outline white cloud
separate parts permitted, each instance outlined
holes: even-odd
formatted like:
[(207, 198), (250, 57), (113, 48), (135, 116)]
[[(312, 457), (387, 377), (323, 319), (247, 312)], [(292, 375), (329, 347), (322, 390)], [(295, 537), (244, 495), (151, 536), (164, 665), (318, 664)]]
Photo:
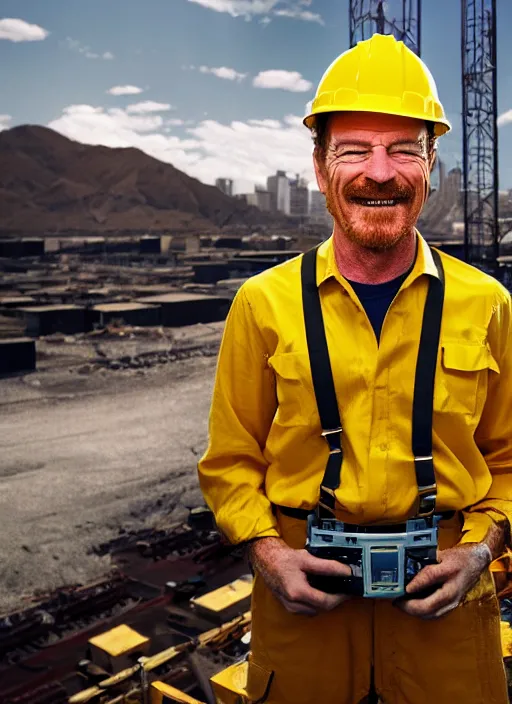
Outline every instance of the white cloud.
[(297, 19), (324, 24), (320, 15), (303, 9), (311, 5), (311, 0), (188, 0), (206, 8), (221, 13), (227, 13), (234, 17), (243, 17), (247, 20), (251, 20), (254, 16), (259, 16), (263, 18), (259, 21), (263, 24), (267, 24), (271, 21), (269, 15), (279, 16), (293, 19)]
[(10, 115), (6, 114), (0, 114), (0, 131), (4, 130), (9, 128), (9, 124), (12, 118)]
[(213, 74), (219, 78), (233, 81), (236, 80), (239, 82), (245, 78), (247, 74), (241, 73), (232, 68), (224, 67), (215, 68), (206, 66), (199, 66), (199, 72), (206, 74)]
[(121, 85), (119, 86), (115, 86), (109, 89), (106, 93), (116, 96), (141, 94), (144, 90), (136, 86), (130, 85)]
[(498, 127), (502, 127), (507, 124), (512, 123), (512, 109), (509, 110), (501, 114), (497, 119), (497, 123)]
[(139, 114), (168, 111), (172, 109), (171, 105), (167, 103), (160, 103), (147, 100), (149, 101), (143, 101), (139, 103), (129, 105), (126, 109), (127, 113)]
[(90, 46), (83, 45), (80, 41), (67, 37), (65, 41), (65, 45), (71, 50), (81, 54), (86, 58), (91, 59), (97, 59), (110, 60), (114, 59), (114, 55), (109, 51), (100, 54), (91, 50)]
[(319, 14), (301, 10), (297, 8), (295, 9), (284, 9), (275, 11), (275, 15), (278, 16), (318, 23), (322, 25), (325, 24), (322, 18)]
[(87, 105), (72, 105), (65, 108), (60, 118), (49, 123), (49, 127), (80, 141), (91, 144), (101, 144), (112, 147), (137, 146), (136, 141), (141, 134), (153, 133), (163, 126), (163, 118), (158, 115), (133, 115), (122, 109), (114, 108), (107, 110), (101, 107), (95, 107)]
[(303, 118), (298, 116), (292, 115), (286, 115), (283, 120), (285, 124), (286, 124), (293, 127), (298, 127), (302, 129), (304, 127), (303, 122)]
[(61, 116), (49, 123), (49, 127), (75, 140), (90, 144), (100, 144), (111, 147), (136, 147), (156, 158), (169, 163), (206, 183), (213, 184), (218, 176), (223, 176), (247, 183), (258, 184), (266, 183), (266, 178), (278, 169), (301, 174), (310, 180), (315, 180), (312, 165), (312, 142), (308, 131), (301, 123), (301, 117), (289, 115), (281, 120), (251, 120), (247, 122), (236, 121), (226, 124), (206, 119), (188, 128), (186, 137), (180, 138), (164, 131), (170, 129), (159, 114), (134, 115), (125, 109), (108, 109), (86, 105), (73, 105), (66, 108)]
[(228, 13), (234, 17), (244, 16), (248, 19), (255, 15), (266, 14), (272, 10), (279, 0), (188, 0), (207, 8), (222, 13)]
[(15, 18), (5, 18), (0, 20), (0, 39), (9, 40), (13, 42), (34, 41), (44, 40), (49, 34), (47, 30), (37, 25), (28, 23), (21, 19)]
[(259, 88), (280, 89), (295, 92), (307, 92), (314, 86), (311, 82), (303, 78), (299, 72), (282, 70), (268, 70), (259, 73), (253, 80), (253, 85)]
[(281, 127), (281, 123), (277, 120), (271, 119), (252, 119), (247, 122), (251, 125), (262, 127), (267, 127), (273, 129), (278, 129)]
[(166, 125), (171, 126), (181, 126), (185, 124), (185, 122), (184, 120), (175, 118), (176, 119), (170, 119), (165, 122)]

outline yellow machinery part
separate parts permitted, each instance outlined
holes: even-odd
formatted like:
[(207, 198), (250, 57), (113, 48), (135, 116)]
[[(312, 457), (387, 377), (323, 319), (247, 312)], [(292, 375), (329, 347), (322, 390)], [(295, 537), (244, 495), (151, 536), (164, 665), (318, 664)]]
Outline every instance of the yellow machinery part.
[(504, 658), (508, 657), (508, 658), (512, 657), (512, 628), (508, 622), (502, 621), (501, 624), (501, 635), (502, 653)]
[(123, 624), (90, 639), (89, 644), (100, 649), (110, 656), (115, 657), (131, 653), (135, 650), (144, 648), (149, 642), (148, 638), (140, 634), (129, 626)]
[(244, 704), (247, 699), (247, 695), (245, 687), (247, 680), (247, 671), (248, 665), (247, 660), (234, 664), (213, 676), (210, 680), (216, 699), (217, 704)]
[(151, 694), (150, 703), (153, 704), (203, 704), (205, 703), (192, 697), (170, 685), (159, 681), (152, 683), (150, 688)]
[(191, 606), (198, 607), (207, 612), (219, 613), (251, 597), (252, 589), (252, 583), (244, 579), (236, 579), (236, 580), (202, 596), (191, 599), (190, 602)]

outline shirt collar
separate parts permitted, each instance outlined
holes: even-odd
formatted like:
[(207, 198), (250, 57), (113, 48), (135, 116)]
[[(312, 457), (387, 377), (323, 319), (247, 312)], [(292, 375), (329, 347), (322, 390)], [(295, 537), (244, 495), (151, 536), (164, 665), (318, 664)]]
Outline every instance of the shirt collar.
[[(317, 259), (317, 286), (319, 286), (328, 279), (333, 277), (345, 288), (347, 288), (347, 281), (339, 272), (335, 259), (333, 240), (333, 235), (321, 244), (318, 250)], [(425, 274), (439, 278), (438, 272), (429, 245), (416, 229), (418, 240), (417, 256), (413, 267), (406, 280), (403, 285), (406, 286), (423, 274)]]

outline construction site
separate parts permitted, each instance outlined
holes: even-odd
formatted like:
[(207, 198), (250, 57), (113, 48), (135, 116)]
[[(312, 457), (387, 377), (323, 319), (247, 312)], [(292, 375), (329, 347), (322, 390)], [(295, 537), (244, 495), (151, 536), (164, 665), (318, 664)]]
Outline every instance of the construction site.
[[(199, 489), (195, 467), (207, 444), (208, 416), (216, 362), (226, 316), (236, 291), (249, 277), (292, 258), (322, 241), (331, 232), (263, 218), (261, 227), (252, 208), (250, 228), (240, 226), (244, 213), (238, 204), (206, 234), (199, 216), (191, 228), (143, 227), (143, 220), (134, 231), (72, 228), (70, 218), (61, 232), (7, 226), (0, 234), (0, 508), (3, 538), (0, 542), (0, 704), (242, 704), (248, 700), (245, 688), (251, 628), (251, 569), (243, 548), (227, 544), (218, 531)], [(440, 156), (435, 185), (418, 227), (431, 244), (490, 273), (512, 291), (512, 192), (499, 191), (496, 77), (496, 0), (462, 0), (463, 168), (446, 171)], [(376, 33), (393, 34), (421, 56), (421, 1), (386, 3), (375, 0), (350, 0), (350, 47)], [(512, 573), (502, 569), (494, 575), (502, 609), (503, 657), (512, 674)], [(258, 701), (266, 701), (264, 682)]]

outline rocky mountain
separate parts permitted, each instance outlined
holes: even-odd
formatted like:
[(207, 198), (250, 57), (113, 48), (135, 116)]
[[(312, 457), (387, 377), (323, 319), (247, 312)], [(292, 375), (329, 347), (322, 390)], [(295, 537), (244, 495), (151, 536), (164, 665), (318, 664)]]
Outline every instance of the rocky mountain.
[(279, 215), (264, 212), (238, 199), (227, 196), (215, 187), (206, 185), (178, 170), (170, 164), (161, 162), (134, 148), (113, 148), (85, 145), (71, 140), (45, 127), (24, 125), (0, 132), (0, 233), (30, 235), (55, 233), (106, 234), (166, 231), (170, 233), (216, 233), (224, 228), (230, 232), (251, 232), (257, 229), (273, 232), (286, 230), (293, 226), (290, 220)]

